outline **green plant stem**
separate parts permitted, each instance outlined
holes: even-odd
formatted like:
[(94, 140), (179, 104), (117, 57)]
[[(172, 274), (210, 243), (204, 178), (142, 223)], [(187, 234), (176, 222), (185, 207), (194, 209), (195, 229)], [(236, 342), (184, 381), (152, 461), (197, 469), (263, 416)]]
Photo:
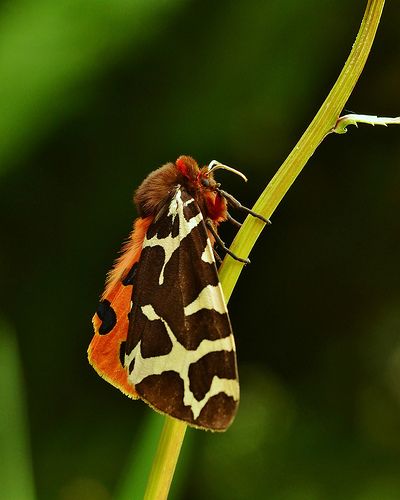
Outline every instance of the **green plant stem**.
[(150, 474), (144, 500), (161, 500), (167, 498), (182, 444), (187, 426), (184, 422), (169, 417), (165, 417), (164, 427), (162, 431), (158, 447)]
[[(368, 0), (364, 16), (357, 37), (350, 54), (334, 86), (313, 120), (288, 157), (277, 172), (257, 201), (253, 209), (267, 218), (270, 217), (305, 165), (325, 136), (331, 132), (357, 81), (362, 72), (371, 48), (379, 23), (385, 0)], [(162, 500), (167, 498), (168, 493), (184, 436), (186, 424), (167, 417), (161, 436), (159, 446), (149, 478), (145, 500)], [(231, 249), (234, 253), (242, 257), (247, 257), (265, 225), (262, 222), (249, 216), (238, 233), (232, 244)], [(219, 273), (221, 284), (227, 301), (228, 301), (242, 269), (244, 265), (227, 256), (224, 260)]]
[[(362, 72), (371, 49), (381, 16), (385, 0), (369, 0), (364, 15), (357, 37), (350, 54), (335, 84), (311, 123), (287, 158), (267, 186), (252, 209), (269, 219), (276, 208), (322, 140), (331, 132), (357, 81)], [(264, 227), (263, 222), (248, 216), (245, 222), (236, 236), (230, 248), (237, 255), (246, 258), (249, 254)], [(220, 269), (220, 278), (226, 298), (229, 299), (242, 269), (243, 265), (228, 256), (224, 261)]]

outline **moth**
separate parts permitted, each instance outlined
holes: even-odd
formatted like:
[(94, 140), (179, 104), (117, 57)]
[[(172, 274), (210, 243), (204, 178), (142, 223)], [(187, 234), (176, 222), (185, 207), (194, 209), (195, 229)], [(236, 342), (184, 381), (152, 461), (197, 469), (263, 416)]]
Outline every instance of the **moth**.
[(239, 399), (239, 383), (234, 339), (225, 301), (218, 277), (216, 262), (221, 260), (214, 247), (215, 243), (237, 260), (246, 263), (248, 259), (241, 259), (228, 250), (217, 232), (219, 224), (227, 220), (237, 225), (241, 225), (228, 213), (228, 206), (236, 207), (268, 223), (267, 219), (245, 207), (221, 188), (214, 178), (215, 171), (221, 169), (228, 170), (246, 179), (239, 171), (215, 161), (201, 168), (194, 159), (188, 156), (180, 156), (175, 163), (168, 163), (149, 174), (136, 191), (134, 199), (139, 216), (134, 223), (132, 232), (108, 276), (105, 289), (93, 321), (95, 333), (88, 350), (89, 361), (99, 375), (131, 398), (140, 398), (157, 411), (181, 420), (194, 427), (223, 432), (232, 422), (237, 410)]

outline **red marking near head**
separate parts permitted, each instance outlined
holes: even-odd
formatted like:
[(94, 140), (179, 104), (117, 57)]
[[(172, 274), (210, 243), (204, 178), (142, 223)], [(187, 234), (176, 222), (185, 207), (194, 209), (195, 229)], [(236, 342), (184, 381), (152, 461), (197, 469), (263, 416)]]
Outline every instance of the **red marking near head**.
[(180, 156), (176, 161), (175, 163), (177, 167), (184, 176), (187, 177), (188, 175), (186, 160), (186, 157), (184, 156)]
[(199, 177), (199, 168), (197, 163), (191, 156), (182, 155), (176, 160), (175, 164), (178, 169), (182, 174), (188, 180), (193, 184), (197, 184)]
[(227, 219), (227, 208), (226, 201), (219, 193), (207, 191), (205, 194), (208, 215), (215, 223), (219, 223)]

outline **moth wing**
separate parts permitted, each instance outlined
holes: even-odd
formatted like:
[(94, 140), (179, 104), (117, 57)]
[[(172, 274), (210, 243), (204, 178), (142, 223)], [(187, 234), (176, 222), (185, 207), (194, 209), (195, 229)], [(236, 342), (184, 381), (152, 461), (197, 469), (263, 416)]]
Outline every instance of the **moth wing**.
[(123, 248), (122, 254), (109, 275), (107, 286), (97, 311), (93, 318), (94, 335), (88, 349), (88, 358), (90, 363), (100, 376), (130, 397), (139, 398), (132, 383), (128, 379), (124, 362), (125, 346), (128, 333), (133, 283), (133, 279), (140, 256), (145, 234), (153, 218), (136, 219), (131, 236)]
[(161, 217), (156, 217), (147, 232), (135, 278), (132, 299), (132, 310), (126, 347), (125, 362), (128, 372), (128, 381), (135, 386), (138, 395), (156, 410), (185, 421), (191, 425), (210, 430), (225, 430), (231, 423), (236, 412), (239, 398), (239, 389), (234, 340), (223, 294), (219, 281), (212, 248), (200, 208), (188, 192), (179, 186), (170, 199), (168, 209)]
[(89, 346), (88, 351), (89, 362), (101, 377), (119, 389), (125, 394), (133, 398), (139, 398), (134, 388), (127, 378), (127, 372), (124, 365), (124, 350), (129, 324), (128, 315), (130, 308), (132, 289), (131, 285), (125, 286), (121, 283), (117, 283), (112, 291), (111, 295), (101, 301), (97, 311), (93, 318), (93, 324), (95, 333)]

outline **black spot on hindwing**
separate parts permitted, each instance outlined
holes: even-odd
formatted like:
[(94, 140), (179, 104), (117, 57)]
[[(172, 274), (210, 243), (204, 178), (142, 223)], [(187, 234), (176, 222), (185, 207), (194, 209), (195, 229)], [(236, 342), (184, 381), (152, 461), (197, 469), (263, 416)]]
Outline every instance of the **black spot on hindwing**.
[(122, 281), (122, 283), (124, 286), (133, 285), (138, 265), (137, 261), (132, 267), (128, 273)]
[(120, 362), (122, 366), (125, 366), (125, 353), (126, 341), (122, 341), (120, 345), (120, 349), (119, 356)]
[(117, 320), (116, 314), (111, 305), (109, 301), (105, 299), (98, 304), (97, 314), (102, 323), (101, 324), (98, 331), (100, 335), (105, 335), (109, 333), (113, 329), (116, 324)]
[(129, 364), (128, 370), (129, 374), (133, 371), (135, 363), (135, 359), (133, 359)]

